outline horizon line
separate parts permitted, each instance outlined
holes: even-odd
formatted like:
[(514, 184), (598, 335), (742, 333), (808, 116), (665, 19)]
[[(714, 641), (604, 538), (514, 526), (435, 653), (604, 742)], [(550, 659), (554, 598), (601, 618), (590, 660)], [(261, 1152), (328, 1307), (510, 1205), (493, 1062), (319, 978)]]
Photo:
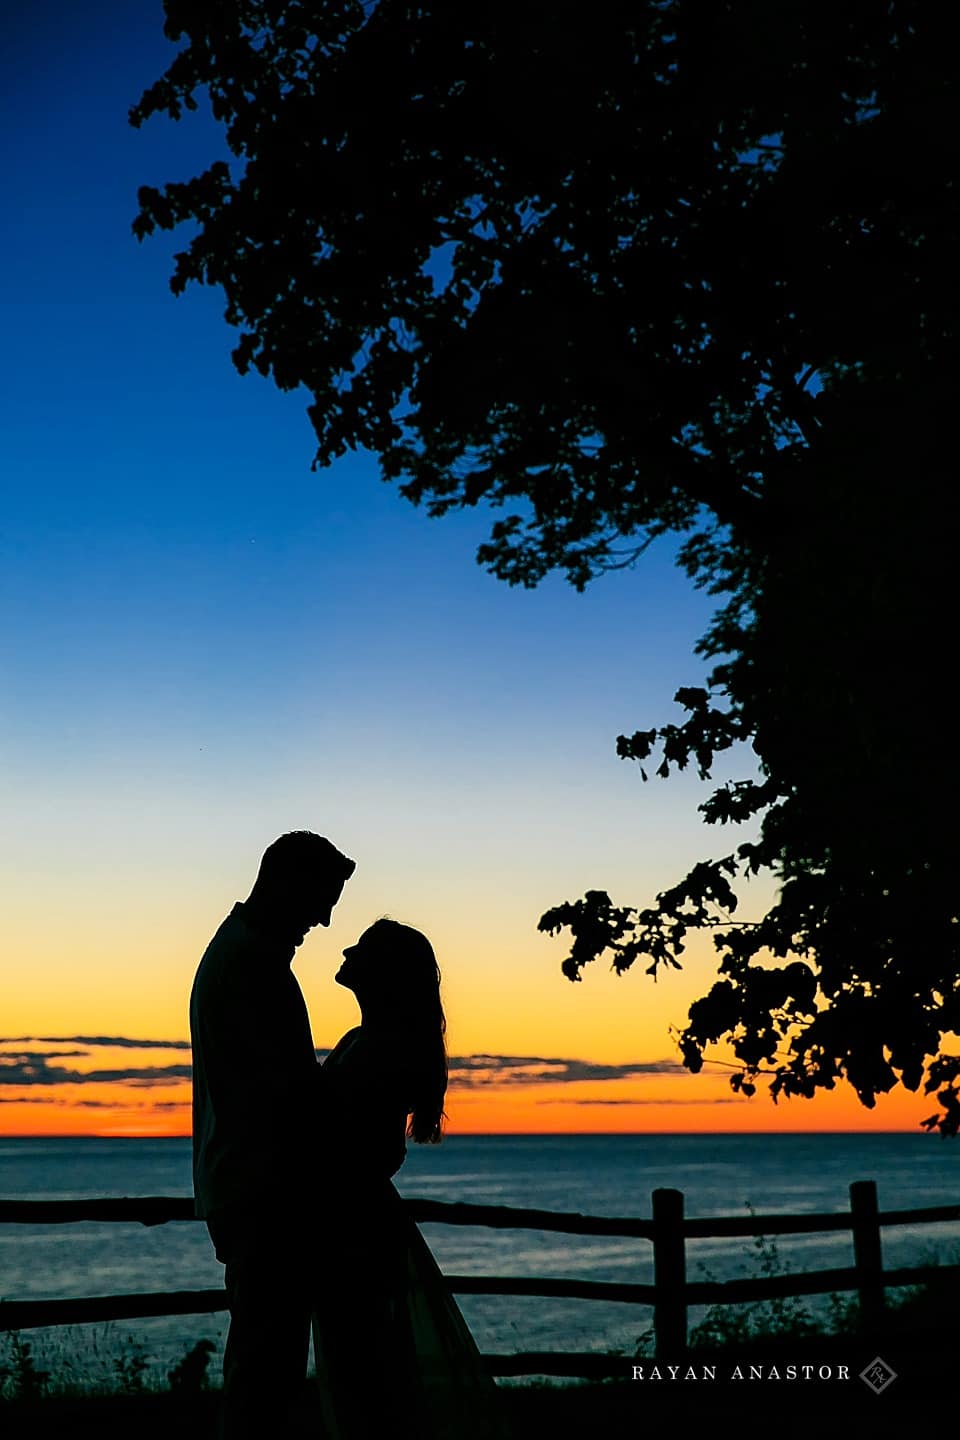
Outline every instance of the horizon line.
[[(935, 1129), (929, 1131), (918, 1125), (914, 1127), (884, 1130), (875, 1129), (743, 1130), (712, 1130), (562, 1131), (454, 1131), (445, 1133), (444, 1139), (495, 1138), (499, 1139), (522, 1138), (610, 1139), (675, 1137), (679, 1138), (728, 1136), (740, 1138), (755, 1136), (784, 1136), (843, 1135), (848, 1136), (925, 1134), (944, 1139)], [(55, 1139), (84, 1140), (89, 1139), (192, 1140), (192, 1132), (169, 1134), (125, 1134), (113, 1132), (68, 1132), (0, 1133), (0, 1140), (50, 1140)]]

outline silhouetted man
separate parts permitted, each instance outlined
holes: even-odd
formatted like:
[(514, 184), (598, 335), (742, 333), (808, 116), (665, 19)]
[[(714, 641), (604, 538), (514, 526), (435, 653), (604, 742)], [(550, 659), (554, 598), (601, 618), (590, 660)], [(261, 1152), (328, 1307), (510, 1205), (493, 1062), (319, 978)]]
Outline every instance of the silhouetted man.
[(355, 864), (324, 838), (302, 830), (283, 835), (266, 849), (249, 899), (235, 905), (208, 945), (196, 974), (189, 1004), (193, 1055), (193, 1141), (196, 1211), (205, 1220), (224, 1269), (231, 1319), (224, 1359), (223, 1435), (230, 1438), (283, 1432), (284, 1415), (305, 1379), (315, 1278), (312, 1262), (313, 1239), (319, 1222), (314, 1160), (323, 1140), (316, 1105), (317, 1064), (306, 1005), (290, 964), (308, 929), (326, 925)]

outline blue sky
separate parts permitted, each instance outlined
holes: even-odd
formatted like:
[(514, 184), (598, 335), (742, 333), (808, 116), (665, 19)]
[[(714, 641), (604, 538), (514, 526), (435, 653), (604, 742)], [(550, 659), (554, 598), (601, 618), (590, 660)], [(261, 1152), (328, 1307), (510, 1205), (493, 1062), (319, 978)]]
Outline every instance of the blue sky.
[(220, 293), (194, 290), (175, 300), (167, 284), (177, 237), (132, 238), (137, 186), (189, 177), (223, 149), (204, 116), (130, 129), (126, 112), (170, 60), (159, 4), (38, 2), (8, 19), (2, 59), (4, 214), (0, 223), (4, 520), (0, 534), (0, 733), (3, 815), (0, 852), (12, 896), (2, 921), (4, 951), (21, 956), (9, 1032), (183, 1036), (185, 995), (200, 949), (230, 903), (247, 892), (261, 848), (281, 830), (304, 826), (325, 832), (360, 861), (330, 936), (310, 937), (303, 977), (321, 1046), (348, 1020), (346, 997), (329, 993), (330, 956), (380, 912), (424, 925), (448, 957), (456, 1048), (571, 1055), (619, 1063), (673, 1054), (665, 1032), (709, 979), (709, 946), (682, 979), (653, 990), (644, 977), (589, 974), (583, 987), (560, 979), (563, 944), (535, 933), (544, 908), (599, 886), (623, 902), (646, 903), (697, 859), (727, 851), (736, 837), (704, 830), (695, 810), (707, 789), (691, 775), (648, 784), (614, 753), (617, 734), (679, 717), (672, 693), (704, 674), (692, 651), (712, 608), (674, 567), (670, 543), (652, 547), (634, 570), (604, 577), (580, 596), (555, 576), (533, 592), (513, 590), (481, 571), (472, 558), (492, 519), (487, 511), (430, 521), (379, 480), (372, 456), (356, 455), (314, 474), (307, 398), (234, 373)]

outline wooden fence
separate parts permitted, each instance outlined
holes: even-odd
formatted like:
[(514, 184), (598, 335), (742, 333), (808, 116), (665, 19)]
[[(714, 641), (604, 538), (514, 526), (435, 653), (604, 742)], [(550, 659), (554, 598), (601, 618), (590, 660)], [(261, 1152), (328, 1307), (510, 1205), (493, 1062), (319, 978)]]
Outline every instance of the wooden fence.
[[(552, 1278), (447, 1275), (453, 1293), (576, 1298), (651, 1305), (657, 1357), (680, 1357), (686, 1349), (688, 1306), (765, 1301), (781, 1297), (856, 1291), (866, 1328), (876, 1327), (883, 1319), (886, 1288), (922, 1283), (934, 1276), (960, 1279), (960, 1265), (882, 1268), (881, 1228), (960, 1220), (960, 1204), (880, 1213), (875, 1181), (858, 1181), (850, 1186), (850, 1211), (830, 1214), (758, 1215), (694, 1219), (685, 1217), (683, 1192), (670, 1188), (652, 1192), (652, 1218), (604, 1217), (530, 1209), (411, 1199), (403, 1201), (415, 1222), (547, 1231), (576, 1235), (631, 1237), (653, 1243), (654, 1279), (652, 1285)], [(724, 1281), (688, 1281), (686, 1277), (686, 1240), (695, 1238), (750, 1237), (852, 1231), (854, 1265), (849, 1267)], [(227, 1309), (223, 1289), (131, 1294), (51, 1300), (0, 1300), (0, 1332), (84, 1322), (209, 1313)], [(83, 1221), (140, 1223), (146, 1226), (196, 1220), (190, 1199), (147, 1197), (133, 1199), (53, 1201), (0, 1201), (0, 1223), (57, 1224)], [(624, 1358), (616, 1355), (528, 1352), (484, 1356), (493, 1375), (537, 1374), (597, 1377), (624, 1372)]]

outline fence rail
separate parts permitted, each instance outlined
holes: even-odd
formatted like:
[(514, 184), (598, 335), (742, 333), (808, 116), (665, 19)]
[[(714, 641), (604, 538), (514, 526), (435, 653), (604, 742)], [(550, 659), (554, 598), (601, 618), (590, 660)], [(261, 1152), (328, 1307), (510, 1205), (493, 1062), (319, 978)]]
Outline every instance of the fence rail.
[[(605, 1217), (522, 1208), (412, 1199), (403, 1202), (416, 1222), (646, 1239), (653, 1244), (654, 1280), (652, 1284), (585, 1281), (559, 1278), (446, 1275), (453, 1293), (540, 1296), (612, 1301), (653, 1306), (656, 1355), (681, 1356), (686, 1346), (689, 1306), (750, 1302), (839, 1291), (856, 1291), (866, 1327), (882, 1323), (887, 1288), (923, 1283), (935, 1275), (960, 1280), (960, 1265), (883, 1268), (881, 1230), (885, 1227), (960, 1221), (960, 1204), (880, 1212), (874, 1181), (855, 1181), (850, 1187), (850, 1211), (842, 1213), (686, 1218), (682, 1191), (658, 1188), (652, 1195), (652, 1218)], [(688, 1281), (686, 1277), (686, 1240), (813, 1233), (849, 1230), (853, 1239), (854, 1265), (803, 1273), (723, 1281)], [(0, 1332), (85, 1322), (210, 1313), (226, 1310), (225, 1292), (219, 1289), (99, 1296), (53, 1300), (0, 1300)], [(58, 1201), (0, 1200), (0, 1224), (138, 1223), (146, 1226), (196, 1220), (192, 1201), (174, 1196)], [(624, 1359), (607, 1355), (530, 1352), (525, 1354), (484, 1356), (493, 1375), (546, 1374), (597, 1377), (622, 1372)]]
[[(589, 1235), (654, 1238), (655, 1220), (635, 1217), (590, 1216), (577, 1213), (408, 1198), (403, 1203), (415, 1221), (505, 1229), (516, 1228)], [(192, 1199), (160, 1196), (58, 1201), (0, 1200), (0, 1223), (58, 1224), (85, 1221), (140, 1223), (145, 1226), (197, 1220)], [(685, 1238), (720, 1238), (849, 1230), (852, 1222), (849, 1211), (824, 1214), (776, 1214), (724, 1217), (683, 1218)], [(960, 1203), (878, 1213), (882, 1227), (960, 1221)]]

